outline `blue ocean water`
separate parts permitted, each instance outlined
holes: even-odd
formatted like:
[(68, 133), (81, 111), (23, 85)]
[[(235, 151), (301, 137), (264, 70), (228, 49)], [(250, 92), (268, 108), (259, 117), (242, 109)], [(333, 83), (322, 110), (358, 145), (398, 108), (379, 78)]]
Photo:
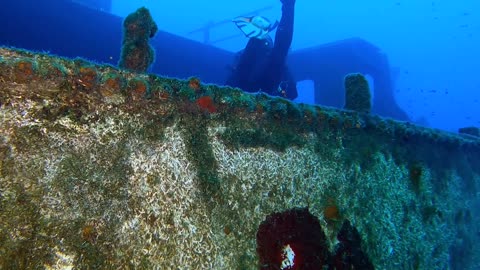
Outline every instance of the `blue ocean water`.
[[(390, 68), (388, 72), (392, 82), (391, 90), (397, 104), (408, 116), (409, 121), (430, 127), (456, 132), (459, 128), (469, 126), (480, 126), (480, 77), (477, 73), (480, 56), (480, 13), (480, 2), (474, 0), (452, 1), (443, 0), (425, 1), (402, 0), (370, 1), (356, 1), (350, 0), (334, 1), (298, 0), (296, 4), (294, 33), (290, 54), (310, 48), (354, 38), (358, 38), (374, 46), (387, 57)], [(52, 26), (31, 12), (41, 9), (49, 10), (61, 18), (75, 17), (74, 11), (62, 10), (63, 2), (74, 2), (88, 7), (95, 11), (99, 11), (123, 18), (141, 6), (148, 7), (161, 31), (231, 52), (236, 52), (244, 48), (248, 40), (230, 20), (238, 15), (262, 15), (273, 21), (281, 18), (281, 5), (279, 0), (211, 1), (97, 0), (52, 0), (44, 1), (21, 0), (17, 1), (6, 1), (2, 10), (9, 13), (9, 2), (24, 6), (25, 18), (14, 23), (6, 16), (1, 16), (10, 27), (0, 29), (0, 44), (30, 49), (43, 50), (66, 56), (79, 56), (102, 62), (118, 63), (119, 52), (98, 44), (93, 40), (88, 40), (89, 44), (85, 44), (86, 35), (97, 32), (95, 25), (105, 25), (104, 19), (98, 19), (98, 14), (76, 20), (75, 28), (60, 28), (54, 36), (47, 37), (39, 30), (24, 30), (29, 23), (39, 25), (34, 21), (38, 19), (46, 31)], [(299, 102), (339, 106), (338, 102), (315, 98), (313, 82), (306, 77), (298, 81)], [(375, 101), (379, 104), (385, 102), (380, 94), (382, 90), (373, 77), (372, 83)], [(316, 60), (319, 67), (327, 67), (334, 61), (348, 63), (349, 59), (342, 59), (333, 57), (327, 61)], [(108, 32), (106, 39), (117, 41), (121, 33), (120, 26)], [(173, 74), (178, 76), (197, 75), (195, 70), (175, 70), (171, 67)], [(84, 46), (60, 46), (66, 39), (78, 39)], [(369, 65), (370, 55), (359, 49), (356, 54), (364, 58), (362, 64)], [(203, 81), (217, 83), (221, 81), (200, 76)], [(226, 65), (221, 60), (218, 65)]]

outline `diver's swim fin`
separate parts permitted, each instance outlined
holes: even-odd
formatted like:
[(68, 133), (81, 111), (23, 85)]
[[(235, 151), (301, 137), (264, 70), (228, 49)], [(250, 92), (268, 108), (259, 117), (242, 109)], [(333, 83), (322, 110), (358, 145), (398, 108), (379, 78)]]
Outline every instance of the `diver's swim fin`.
[(272, 25), (269, 20), (262, 16), (244, 17), (240, 16), (232, 20), (240, 30), (244, 33), (247, 38), (252, 38), (265, 39), (271, 31), (272, 31), (278, 26), (279, 22), (277, 21)]

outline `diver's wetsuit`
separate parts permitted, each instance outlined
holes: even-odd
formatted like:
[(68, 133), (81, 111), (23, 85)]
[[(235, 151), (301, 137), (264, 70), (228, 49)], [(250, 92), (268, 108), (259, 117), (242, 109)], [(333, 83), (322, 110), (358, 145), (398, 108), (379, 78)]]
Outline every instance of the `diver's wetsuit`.
[(283, 0), (282, 12), (282, 16), (277, 29), (275, 40), (273, 46), (269, 40), (263, 39), (251, 38), (246, 47), (241, 53), (236, 66), (226, 84), (232, 86), (241, 88), (245, 91), (252, 92), (262, 91), (271, 95), (281, 96), (291, 99), (297, 98), (296, 82), (291, 77), (286, 67), (286, 57), (292, 41), (294, 20), (294, 8), (295, 0)]

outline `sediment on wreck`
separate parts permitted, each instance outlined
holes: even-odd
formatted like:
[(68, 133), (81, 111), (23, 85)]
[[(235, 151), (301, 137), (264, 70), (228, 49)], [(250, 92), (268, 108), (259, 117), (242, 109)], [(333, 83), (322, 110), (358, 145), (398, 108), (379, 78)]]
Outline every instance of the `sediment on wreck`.
[(0, 48), (0, 268), (60, 268), (64, 267), (121, 268), (249, 269), (261, 268), (256, 242), (259, 226), (273, 214), (305, 209), (317, 219), (325, 237), (326, 248), (322, 252), (333, 254), (345, 223), (351, 231), (358, 232), (361, 250), (377, 269), (408, 268), (460, 269), (479, 265), (478, 235), (479, 213), (480, 142), (477, 137), (441, 132), (353, 111), (295, 104), (287, 100), (260, 94), (248, 94), (236, 89), (203, 84), (198, 78), (180, 80), (130, 72), (77, 59), (65, 59), (26, 51)]

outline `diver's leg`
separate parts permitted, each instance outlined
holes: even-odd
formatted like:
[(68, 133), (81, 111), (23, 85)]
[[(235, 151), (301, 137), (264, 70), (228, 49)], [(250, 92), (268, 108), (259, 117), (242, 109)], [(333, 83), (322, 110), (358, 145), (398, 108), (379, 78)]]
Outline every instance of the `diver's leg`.
[(229, 77), (226, 82), (227, 85), (244, 89), (247, 85), (247, 82), (251, 73), (252, 67), (255, 66), (257, 59), (258, 42), (261, 42), (255, 38), (251, 38), (248, 42), (244, 50), (240, 54), (235, 64)]

